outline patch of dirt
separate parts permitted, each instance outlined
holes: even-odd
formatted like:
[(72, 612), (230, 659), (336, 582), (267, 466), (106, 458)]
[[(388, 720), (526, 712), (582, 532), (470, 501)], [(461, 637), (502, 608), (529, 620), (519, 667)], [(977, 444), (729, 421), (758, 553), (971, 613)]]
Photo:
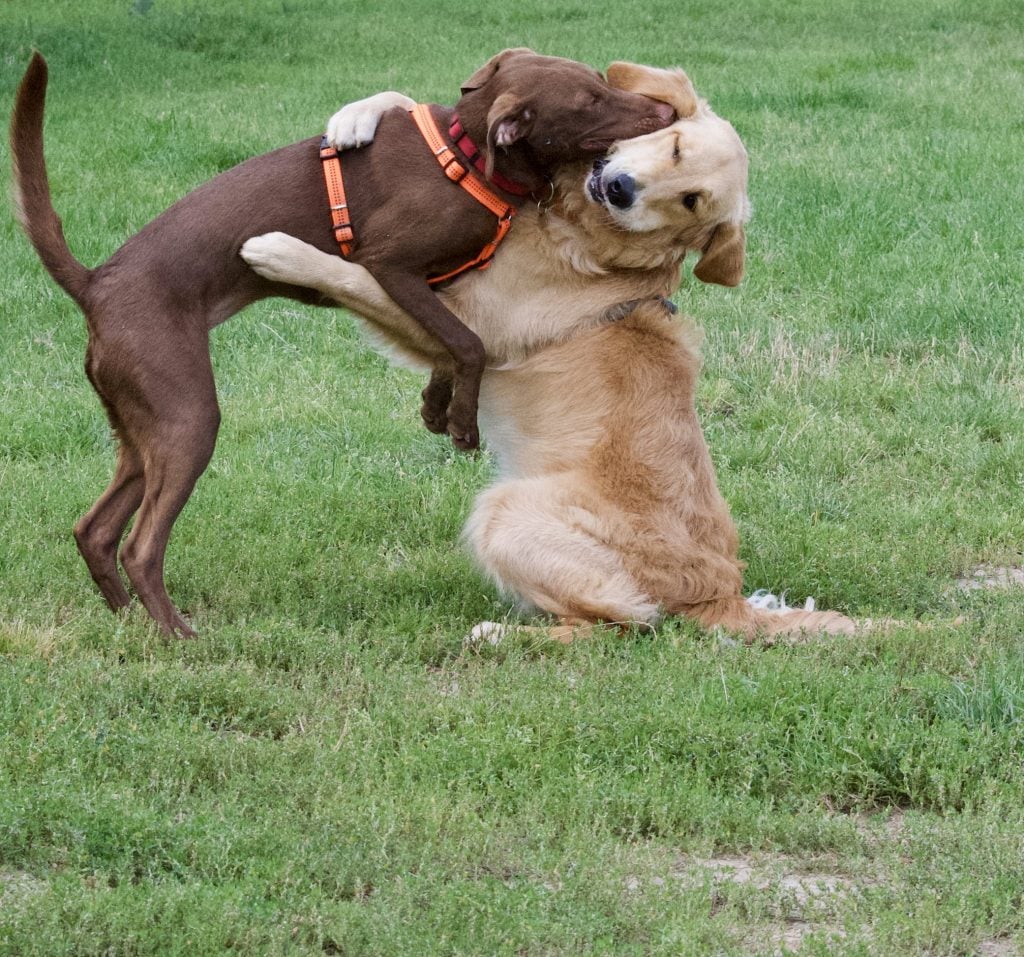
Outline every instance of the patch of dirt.
[[(856, 912), (865, 892), (886, 886), (887, 880), (884, 871), (862, 860), (855, 874), (841, 872), (839, 863), (827, 855), (811, 859), (775, 853), (679, 857), (667, 876), (692, 888), (710, 887), (710, 911), (725, 918), (739, 936), (746, 952), (784, 957), (815, 947), (830, 950), (849, 936), (842, 920), (846, 912)], [(898, 807), (876, 812), (852, 815), (855, 828), (870, 845), (900, 847), (910, 839), (907, 812)], [(975, 957), (1024, 957), (1020, 944), (1006, 935), (981, 940), (971, 952)], [(646, 889), (646, 885), (664, 885), (664, 878), (629, 878), (626, 883), (627, 890), (635, 893)], [(872, 937), (867, 927), (855, 933)], [(869, 872), (861, 872), (866, 863)]]
[[(863, 889), (878, 882), (870, 878), (851, 878), (818, 861), (810, 862), (778, 854), (754, 854), (740, 856), (688, 857), (680, 859), (670, 876), (693, 887), (711, 884), (711, 912), (733, 907), (743, 916), (742, 931), (745, 946), (750, 952), (780, 955), (798, 952), (807, 938), (813, 935), (828, 941), (837, 941), (847, 935), (836, 919), (839, 905), (857, 897)], [(748, 890), (758, 892), (753, 912)]]
[(979, 957), (1021, 957), (1022, 951), (1010, 938), (994, 938), (980, 942), (976, 952)]
[(965, 575), (957, 579), (957, 587), (962, 590), (987, 590), (1018, 587), (1024, 587), (1024, 567), (1016, 566), (997, 566), (989, 564), (982, 564), (977, 566)]
[(716, 857), (703, 860), (690, 860), (673, 876), (685, 880), (710, 876), (715, 894), (727, 891), (728, 887), (750, 886), (760, 891), (769, 891), (775, 894), (777, 915), (794, 921), (805, 922), (805, 918), (830, 910), (833, 903), (856, 895), (858, 887), (850, 878), (828, 871), (811, 871), (782, 856), (764, 857)]
[(859, 813), (853, 816), (854, 823), (858, 833), (872, 845), (886, 844), (899, 845), (905, 838), (907, 826), (906, 821), (906, 813), (902, 808), (894, 807), (887, 812), (865, 813)]
[(442, 697), (459, 697), (461, 690), (460, 684), (457, 677), (450, 674), (438, 677), (436, 688), (438, 694)]
[(846, 937), (845, 931), (840, 927), (823, 923), (795, 920), (774, 924), (762, 925), (744, 939), (751, 953), (770, 953), (775, 957), (799, 952), (804, 940), (812, 935), (823, 936), (830, 944)]
[(48, 884), (23, 871), (0, 869), (0, 914), (14, 910), (32, 898), (46, 892)]

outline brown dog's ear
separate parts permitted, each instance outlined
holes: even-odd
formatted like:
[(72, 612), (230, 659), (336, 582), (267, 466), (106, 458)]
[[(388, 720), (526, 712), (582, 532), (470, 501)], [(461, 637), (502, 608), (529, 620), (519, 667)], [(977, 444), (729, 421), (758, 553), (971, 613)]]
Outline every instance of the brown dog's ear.
[(661, 69), (620, 61), (610, 64), (607, 73), (608, 84), (614, 88), (638, 94), (660, 102), (669, 103), (675, 110), (678, 119), (694, 115), (698, 106), (697, 96), (691, 82), (682, 69)]
[(501, 64), (515, 56), (526, 54), (536, 55), (528, 48), (509, 48), (494, 56), (483, 66), (476, 71), (461, 87), (461, 93), (466, 94), (478, 89), (491, 80), (498, 71)]
[(743, 226), (737, 223), (721, 223), (714, 231), (693, 271), (695, 276), (703, 282), (731, 286), (737, 286), (744, 275), (745, 257), (745, 232)]
[(522, 98), (511, 92), (504, 92), (497, 97), (493, 103), (487, 117), (486, 157), (485, 175), (489, 180), (493, 172), (494, 152), (496, 148), (509, 146), (531, 133), (535, 113)]

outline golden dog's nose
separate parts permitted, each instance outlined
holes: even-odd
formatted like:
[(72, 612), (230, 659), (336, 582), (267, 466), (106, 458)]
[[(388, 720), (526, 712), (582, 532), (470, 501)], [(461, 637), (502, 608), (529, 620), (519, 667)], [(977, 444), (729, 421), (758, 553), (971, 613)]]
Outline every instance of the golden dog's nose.
[(632, 176), (626, 173), (620, 173), (609, 182), (605, 184), (605, 192), (609, 203), (619, 209), (627, 209), (633, 204), (636, 194), (636, 183)]

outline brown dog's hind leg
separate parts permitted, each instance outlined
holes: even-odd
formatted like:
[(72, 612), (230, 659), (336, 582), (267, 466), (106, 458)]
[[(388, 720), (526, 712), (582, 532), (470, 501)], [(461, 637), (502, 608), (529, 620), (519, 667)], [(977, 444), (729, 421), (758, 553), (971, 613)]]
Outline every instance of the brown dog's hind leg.
[(119, 441), (115, 473), (107, 489), (75, 526), (73, 531), (78, 549), (86, 563), (91, 575), (111, 610), (117, 611), (129, 605), (131, 600), (117, 567), (117, 549), (128, 523), (142, 501), (144, 489), (143, 462), (128, 434), (112, 400), (118, 393), (108, 380), (112, 371), (106, 350), (91, 335), (86, 352), (85, 368), (87, 376), (105, 407), (112, 430)]
[(121, 400), (118, 411), (133, 444), (139, 451), (144, 470), (144, 492), (136, 520), (121, 549), (121, 564), (140, 601), (165, 634), (172, 637), (192, 637), (196, 634), (168, 597), (164, 581), (165, 552), (174, 523), (212, 457), (221, 418), (207, 348), (197, 349), (197, 343), (181, 342), (173, 363), (155, 367), (150, 359), (143, 367), (133, 366), (132, 384), (136, 391), (129, 406)]
[(196, 633), (180, 614), (169, 598), (164, 581), (164, 559), (172, 527), (212, 455), (216, 430), (210, 430), (208, 421), (200, 436), (195, 429), (167, 429), (148, 450), (145, 472), (146, 488), (137, 519), (121, 550), (121, 563), (141, 602), (165, 633), (173, 637), (194, 637)]
[(131, 600), (117, 568), (117, 549), (128, 522), (139, 506), (143, 498), (144, 482), (142, 462), (134, 448), (123, 439), (118, 451), (117, 467), (110, 485), (92, 507), (75, 525), (74, 534), (79, 551), (86, 563), (92, 577), (112, 611), (117, 611), (129, 605)]

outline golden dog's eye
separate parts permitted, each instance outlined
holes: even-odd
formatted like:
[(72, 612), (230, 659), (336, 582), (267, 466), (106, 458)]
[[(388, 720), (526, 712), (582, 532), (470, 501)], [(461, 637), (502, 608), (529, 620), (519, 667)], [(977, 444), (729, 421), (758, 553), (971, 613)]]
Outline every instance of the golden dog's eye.
[(697, 204), (699, 197), (699, 193), (687, 193), (682, 196), (682, 204), (689, 210), (693, 211)]
[(681, 158), (681, 152), (678, 140), (678, 138), (675, 142), (673, 152), (673, 161), (678, 163)]

